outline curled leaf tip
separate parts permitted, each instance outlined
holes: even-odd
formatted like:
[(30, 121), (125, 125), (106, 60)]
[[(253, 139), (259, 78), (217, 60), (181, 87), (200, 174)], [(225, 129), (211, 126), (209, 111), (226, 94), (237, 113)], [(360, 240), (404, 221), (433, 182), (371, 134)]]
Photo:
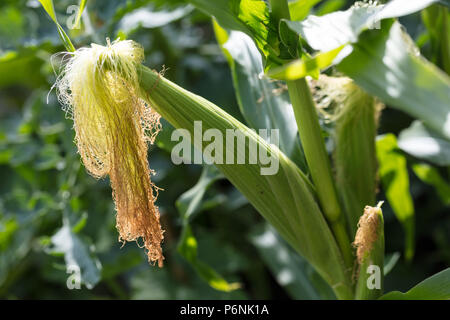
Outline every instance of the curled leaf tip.
[(160, 224), (160, 213), (155, 203), (159, 189), (150, 181), (151, 172), (147, 158), (148, 142), (153, 143), (157, 133), (161, 130), (160, 116), (141, 99), (140, 90), (136, 68), (144, 59), (144, 51), (140, 45), (129, 40), (111, 42), (107, 39), (107, 46), (93, 44), (88, 48), (81, 48), (74, 52), (72, 57), (65, 66), (55, 85), (57, 89), (58, 98), (64, 109), (74, 123), (75, 141), (83, 163), (89, 173), (96, 178), (110, 177), (113, 197), (117, 213), (116, 224), (120, 241), (137, 241), (140, 237), (147, 252), (149, 262), (156, 262), (162, 267), (164, 258), (162, 252), (163, 231)]

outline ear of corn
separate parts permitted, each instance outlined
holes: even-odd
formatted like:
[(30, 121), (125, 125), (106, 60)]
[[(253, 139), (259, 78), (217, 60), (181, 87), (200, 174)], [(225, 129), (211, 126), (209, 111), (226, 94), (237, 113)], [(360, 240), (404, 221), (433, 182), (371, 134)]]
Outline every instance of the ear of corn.
[(357, 253), (357, 265), (354, 273), (357, 279), (355, 298), (363, 300), (376, 299), (382, 295), (383, 291), (383, 281), (384, 277), (383, 273), (384, 261), (384, 221), (381, 206), (382, 202), (380, 202), (377, 207), (366, 206), (364, 210), (364, 214), (360, 217), (354, 243)]
[[(230, 153), (234, 156), (233, 164), (217, 164), (217, 166), (254, 206), (280, 233), (291, 245), (311, 263), (334, 290), (339, 298), (352, 299), (353, 293), (350, 277), (345, 267), (341, 253), (316, 201), (312, 185), (299, 168), (275, 146), (268, 143), (253, 131), (210, 102), (180, 87), (140, 64), (143, 59), (143, 48), (130, 41), (117, 41), (105, 47), (96, 45), (76, 51), (57, 84), (61, 101), (73, 115), (77, 145), (84, 164), (89, 172), (96, 177), (110, 176), (117, 213), (117, 226), (122, 240), (136, 240), (142, 238), (147, 249), (150, 261), (157, 261), (162, 264), (161, 242), (162, 234), (154, 194), (155, 188), (150, 181), (147, 157), (147, 134), (147, 129), (158, 130), (158, 114), (153, 113), (153, 108), (176, 128), (187, 129), (192, 135), (194, 131), (194, 121), (202, 120), (203, 129), (217, 129), (226, 137), (226, 129), (239, 130), (246, 138), (245, 153), (250, 154), (249, 146), (254, 145), (278, 161), (279, 169), (274, 175), (261, 175), (262, 164), (236, 164), (240, 155), (237, 144), (227, 144), (215, 152), (217, 157)], [(202, 140), (200, 147), (204, 147), (209, 143)]]
[(149, 261), (156, 262), (162, 267), (163, 257), (161, 247), (163, 235), (159, 220), (159, 212), (155, 204), (157, 188), (151, 183), (147, 155), (147, 142), (152, 142), (159, 129), (159, 115), (152, 111), (139, 96), (139, 85), (136, 67), (143, 59), (143, 48), (131, 41), (117, 41), (105, 47), (93, 44), (90, 48), (83, 48), (75, 51), (56, 84), (59, 99), (74, 122), (75, 140), (83, 163), (89, 173), (97, 179), (109, 175), (117, 212), (116, 224), (120, 235), (119, 241), (138, 241), (140, 237), (147, 251)]
[(376, 186), (376, 172), (377, 168), (375, 144), (377, 117), (377, 107), (375, 99), (358, 87), (351, 79), (344, 77), (329, 77), (322, 75), (315, 83), (319, 89), (315, 93), (319, 99), (329, 105), (322, 105), (322, 107), (331, 107), (332, 111), (330, 117), (335, 125), (334, 138), (335, 142), (334, 161), (337, 188), (343, 203), (352, 236), (356, 232), (357, 224), (366, 204), (375, 202)]
[[(261, 164), (247, 164), (243, 165), (229, 164), (215, 164), (224, 174), (245, 196), (267, 221), (271, 223), (284, 238), (317, 269), (322, 276), (332, 287), (339, 298), (348, 299), (353, 298), (353, 292), (350, 277), (344, 265), (343, 259), (333, 235), (328, 226), (316, 201), (313, 189), (309, 181), (293, 162), (288, 159), (278, 148), (266, 142), (254, 132), (212, 103), (182, 88), (162, 77), (157, 73), (143, 66), (139, 66), (142, 94), (157, 111), (176, 128), (185, 128), (193, 135), (195, 120), (203, 120), (203, 129), (218, 128), (223, 134), (228, 129), (237, 129), (244, 133), (247, 139), (246, 146), (248, 152), (249, 141), (255, 142), (269, 154), (276, 156), (279, 160), (280, 170), (274, 175), (260, 175)], [(226, 145), (221, 153), (226, 154)], [(231, 151), (237, 156), (236, 150)]]

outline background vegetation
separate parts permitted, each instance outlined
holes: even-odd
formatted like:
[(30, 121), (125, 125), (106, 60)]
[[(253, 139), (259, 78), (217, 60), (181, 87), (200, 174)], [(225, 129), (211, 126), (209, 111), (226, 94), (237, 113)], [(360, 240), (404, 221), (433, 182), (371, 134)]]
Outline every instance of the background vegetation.
[[(158, 172), (153, 180), (162, 189), (158, 201), (166, 234), (164, 245), (166, 263), (163, 269), (148, 265), (144, 252), (131, 242), (121, 248), (115, 226), (115, 214), (108, 180), (95, 180), (86, 173), (76, 152), (71, 120), (66, 119), (51, 87), (61, 58), (51, 55), (64, 50), (54, 25), (37, 0), (5, 0), (0, 6), (0, 298), (44, 298), (177, 299), (228, 298), (239, 299), (296, 298), (301, 299), (334, 298), (333, 294), (309, 265), (290, 248), (247, 202), (245, 198), (213, 168), (194, 165), (175, 166), (170, 160), (171, 126), (165, 122), (156, 144), (149, 152), (150, 166)], [(235, 97), (229, 65), (216, 41), (210, 18), (182, 1), (94, 1), (89, 1), (80, 28), (67, 31), (78, 48), (93, 42), (104, 43), (107, 36), (133, 39), (144, 46), (146, 55), (145, 65), (160, 70), (165, 66), (167, 78), (217, 104), (238, 119), (245, 122)], [(384, 206), (387, 262), (390, 271), (385, 280), (386, 290), (405, 290), (450, 265), (450, 221), (449, 146), (448, 141), (439, 154), (427, 159), (415, 157), (423, 146), (416, 144), (415, 152), (407, 153), (394, 145), (391, 151), (393, 168), (407, 172), (399, 181), (406, 191), (395, 196), (404, 205), (411, 195), (412, 201), (414, 256), (410, 252), (405, 255), (405, 229), (396, 217), (389, 203)], [(400, 19), (425, 56), (445, 70), (438, 26), (429, 17), (438, 5)], [(392, 133), (397, 136), (413, 122), (412, 118), (387, 106), (382, 113), (378, 133)], [(318, 2), (311, 12), (319, 15), (350, 6), (354, 1), (328, 0)], [(65, 284), (68, 277), (66, 266), (76, 264), (82, 269), (82, 290), (69, 290)], [(71, 15), (66, 9), (77, 2), (55, 0), (55, 9), (63, 27)], [(376, 199), (386, 200), (385, 190), (381, 187)], [(183, 245), (188, 240), (195, 244), (189, 248)]]

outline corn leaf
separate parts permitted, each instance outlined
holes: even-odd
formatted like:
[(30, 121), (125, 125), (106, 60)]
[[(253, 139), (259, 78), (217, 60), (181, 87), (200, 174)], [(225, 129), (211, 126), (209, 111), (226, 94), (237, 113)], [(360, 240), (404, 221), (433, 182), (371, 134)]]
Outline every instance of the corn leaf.
[(448, 268), (428, 278), (421, 282), (405, 293), (397, 291), (390, 292), (384, 295), (379, 299), (384, 300), (450, 300), (450, 268)]
[(405, 156), (398, 150), (396, 138), (393, 134), (388, 134), (379, 138), (376, 143), (376, 148), (379, 165), (379, 173), (381, 180), (387, 199), (397, 218), (402, 223), (405, 233), (405, 256), (407, 260), (413, 259), (414, 251), (414, 233), (415, 225), (414, 208), (413, 203), (409, 189), (409, 180)]
[(338, 11), (320, 17), (312, 15), (303, 21), (293, 21), (283, 20), (289, 27), (300, 35), (314, 49), (319, 51), (326, 52), (344, 45), (351, 43), (356, 43), (360, 34), (367, 29), (381, 29), (380, 21), (384, 19), (399, 17), (416, 12), (438, 1), (436, 0), (394, 0), (385, 5), (380, 5), (376, 6), (367, 4), (356, 5), (345, 11)]
[(269, 55), (275, 59), (279, 52), (279, 45), (277, 33), (277, 25), (271, 19), (268, 8), (265, 1), (261, 0), (218, 0), (214, 1), (206, 0), (190, 0), (188, 1), (205, 13), (215, 18), (221, 27), (228, 30), (237, 30), (245, 33), (254, 40), (263, 57), (268, 58)]
[(308, 75), (316, 78), (320, 70), (325, 69), (330, 66), (337, 57), (344, 47), (343, 45), (339, 47), (326, 52), (321, 52), (317, 54), (313, 57), (309, 57), (305, 55), (302, 59), (297, 59), (293, 61), (278, 67), (271, 68), (266, 71), (267, 76), (275, 79), (286, 80), (294, 80), (306, 77)]
[[(391, 20), (380, 21), (380, 20), (409, 14), (426, 7), (436, 1), (415, 1), (395, 0), (384, 6), (370, 6), (354, 7), (346, 11), (335, 12), (321, 17), (311, 16), (304, 21), (283, 21), (290, 27), (301, 35), (313, 49), (326, 52), (352, 42), (353, 51), (347, 50), (342, 52), (332, 63), (338, 63), (345, 55), (350, 53), (338, 66), (338, 70), (352, 78), (359, 85), (369, 93), (378, 97), (384, 102), (409, 114), (423, 121), (425, 125), (433, 129), (445, 137), (450, 139), (450, 110), (449, 106), (450, 94), (450, 79), (435, 66), (419, 56), (411, 40), (398, 23)], [(420, 86), (424, 90), (416, 90)], [(366, 29), (373, 29), (363, 33)]]
[(82, 14), (86, 6), (87, 2), (87, 0), (80, 0), (79, 4), (79, 8), (78, 11), (74, 25), (75, 28), (79, 27)]
[(290, 1), (289, 4), (289, 8), (291, 19), (291, 20), (295, 21), (299, 21), (302, 20), (307, 17), (308, 14), (313, 7), (322, 0), (307, 0), (309, 1), (302, 0), (299, 0), (295, 1)]
[(440, 166), (450, 166), (450, 141), (445, 139), (444, 139), (427, 128), (419, 121), (414, 121), (411, 126), (400, 133), (398, 139), (398, 145), (400, 149), (420, 159), (429, 161)]
[(298, 164), (302, 170), (306, 171), (306, 164), (297, 133), (297, 127), (287, 91), (281, 83), (274, 82), (264, 78), (259, 78), (263, 71), (263, 66), (261, 57), (253, 41), (244, 33), (237, 31), (233, 31), (228, 35), (226, 30), (222, 29), (219, 25), (215, 23), (216, 37), (229, 63), (232, 73), (234, 86), (236, 90), (236, 97), (242, 114), (248, 125), (255, 130), (262, 129), (278, 129), (280, 142), (279, 147), (291, 159)]
[[(420, 120), (429, 127), (446, 138), (450, 138), (450, 103), (450, 78), (435, 66), (419, 56), (415, 50), (412, 41), (404, 31), (399, 23), (390, 21), (384, 21), (382, 30), (369, 31), (363, 34), (359, 42), (355, 45), (353, 53), (341, 62), (338, 69), (354, 79), (356, 83), (368, 92), (378, 97), (390, 106), (403, 111)], [(418, 86), (422, 90), (417, 90)]]
[(54, 9), (53, 0), (39, 0), (39, 1), (42, 5), (44, 9), (50, 17), (53, 20), (57, 27), (59, 35), (66, 49), (70, 52), (76, 51), (70, 39), (66, 33), (57, 20), (56, 14)]

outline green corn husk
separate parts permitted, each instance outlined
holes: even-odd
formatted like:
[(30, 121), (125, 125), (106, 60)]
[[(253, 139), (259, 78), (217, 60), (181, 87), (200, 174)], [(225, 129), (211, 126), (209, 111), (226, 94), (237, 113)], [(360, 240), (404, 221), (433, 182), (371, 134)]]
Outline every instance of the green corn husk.
[(376, 186), (376, 172), (377, 168), (375, 142), (377, 123), (377, 104), (374, 98), (363, 91), (351, 79), (344, 77), (328, 77), (322, 75), (317, 82), (321, 89), (319, 94), (328, 98), (335, 104), (335, 110), (332, 118), (335, 124), (334, 138), (336, 145), (334, 153), (334, 165), (338, 190), (344, 206), (351, 233), (355, 234), (358, 221), (366, 205), (375, 202)]
[(382, 202), (380, 202), (377, 207), (372, 207), (366, 206), (364, 213), (361, 217), (358, 224), (358, 230), (356, 234), (354, 245), (357, 249), (357, 268), (355, 272), (357, 279), (355, 298), (359, 300), (370, 300), (379, 298), (383, 294), (384, 278), (383, 270), (384, 264), (384, 248), (385, 244), (384, 237), (384, 221), (381, 206)]
[[(261, 165), (257, 164), (215, 164), (260, 213), (295, 249), (311, 263), (334, 290), (338, 298), (345, 299), (353, 299), (353, 293), (351, 281), (344, 265), (343, 259), (332, 233), (325, 220), (316, 201), (313, 189), (309, 181), (293, 162), (288, 159), (278, 148), (269, 144), (254, 132), (221, 109), (205, 99), (190, 92), (165, 79), (156, 72), (140, 65), (139, 70), (142, 95), (157, 112), (175, 127), (187, 129), (192, 135), (194, 130), (194, 121), (202, 120), (203, 130), (215, 128), (224, 133), (226, 129), (238, 129), (245, 134), (247, 138), (257, 142), (261, 146), (269, 153), (279, 158), (279, 171), (274, 175), (260, 175)], [(226, 154), (226, 146), (223, 146), (223, 154)], [(203, 147), (209, 143), (203, 142)]]

